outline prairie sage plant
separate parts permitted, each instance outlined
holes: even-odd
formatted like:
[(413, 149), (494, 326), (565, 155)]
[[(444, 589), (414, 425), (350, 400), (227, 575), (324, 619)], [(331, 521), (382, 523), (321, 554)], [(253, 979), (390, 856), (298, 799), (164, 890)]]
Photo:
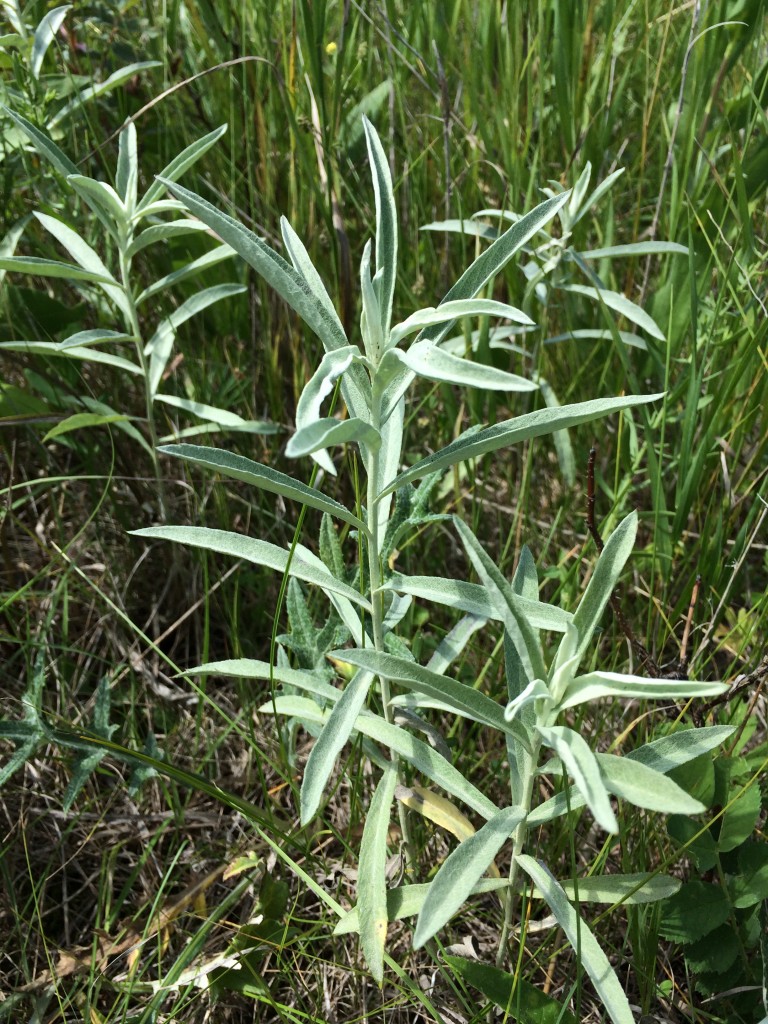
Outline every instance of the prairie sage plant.
[[(660, 397), (624, 396), (535, 411), (482, 428), (474, 425), (446, 446), (402, 470), (405, 395), (416, 378), (505, 392), (531, 391), (536, 383), (447, 351), (441, 343), (459, 318), (488, 316), (523, 324), (531, 322), (519, 309), (476, 295), (568, 200), (568, 193), (551, 197), (500, 235), (461, 276), (437, 307), (422, 309), (392, 326), (397, 254), (395, 203), (388, 164), (374, 127), (364, 122), (376, 202), (376, 239), (364, 247), (361, 265), (362, 314), (359, 345), (347, 338), (326, 289), (297, 234), (284, 219), (281, 227), (289, 262), (238, 222), (171, 180), (165, 183), (174, 196), (263, 276), (320, 338), (326, 352), (299, 399), (288, 456), (311, 456), (326, 475), (337, 472), (331, 450), (340, 445), (357, 445), (364, 471), (365, 503), (351, 509), (302, 481), (228, 451), (185, 444), (165, 446), (161, 451), (323, 512), (318, 555), (299, 542), (290, 551), (256, 538), (209, 528), (165, 525), (136, 531), (136, 536), (173, 541), (265, 565), (292, 578), (288, 601), (296, 648), (314, 652), (303, 664), (283, 648), (273, 664), (248, 659), (206, 664), (198, 671), (273, 680), (281, 689), (259, 710), (298, 722), (316, 739), (306, 764), (300, 794), (300, 822), (306, 825), (317, 814), (343, 746), (352, 738), (363, 737), (363, 750), (380, 772), (366, 815), (359, 856), (357, 905), (340, 920), (336, 932), (358, 932), (372, 977), (383, 980), (388, 921), (415, 915), (414, 946), (421, 946), (436, 937), (472, 893), (499, 890), (505, 910), (497, 964), (503, 964), (525, 875), (575, 947), (612, 1021), (628, 1024), (633, 1018), (623, 987), (601, 948), (573, 905), (574, 882), (561, 883), (529, 851), (531, 829), (586, 804), (601, 829), (618, 831), (611, 794), (655, 811), (690, 814), (704, 809), (665, 774), (720, 743), (728, 729), (687, 729), (664, 736), (624, 757), (595, 753), (567, 722), (570, 708), (605, 697), (669, 700), (722, 693), (721, 684), (663, 680), (579, 669), (636, 536), (636, 514), (624, 519), (606, 543), (578, 609), (572, 615), (539, 601), (534, 559), (526, 549), (511, 582), (504, 577), (464, 521), (448, 516), (481, 583), (428, 576), (407, 576), (390, 570), (390, 555), (403, 536), (429, 520), (429, 493), (443, 471), (514, 444)], [(435, 722), (457, 716), (497, 733), (508, 754), (510, 803), (500, 808), (455, 764)], [(505, 706), (448, 672), (473, 634), (490, 620), (503, 624), (508, 698)], [(398, 629), (415, 597), (462, 613), (427, 665), (418, 664)], [(676, 881), (661, 876), (616, 876), (577, 880), (577, 901), (654, 900), (675, 891)], [(427, 884), (414, 881), (419, 869), (411, 837), (412, 813), (443, 823), (462, 839)], [(403, 838), (405, 883), (388, 891), (386, 872), (391, 817), (396, 804)], [(296, 580), (319, 588), (328, 600), (329, 620), (320, 630), (313, 627)], [(569, 778), (571, 788), (536, 806), (534, 783), (540, 773)], [(356, 532), (361, 563), (348, 567), (333, 519)], [(546, 663), (540, 634), (543, 629), (563, 634), (550, 665)], [(323, 415), (323, 406), (339, 386), (349, 416)], [(503, 878), (494, 861), (509, 841), (512, 864)], [(470, 813), (484, 822), (475, 829)], [(334, 678), (326, 654), (339, 671)]]

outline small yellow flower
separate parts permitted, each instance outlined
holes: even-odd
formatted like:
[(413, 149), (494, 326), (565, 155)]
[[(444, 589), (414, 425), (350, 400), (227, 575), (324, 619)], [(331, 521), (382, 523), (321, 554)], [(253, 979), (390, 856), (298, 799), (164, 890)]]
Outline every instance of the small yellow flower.
[(326, 45), (325, 50), (328, 55), (334, 55), (337, 51), (338, 48), (336, 42), (330, 42)]

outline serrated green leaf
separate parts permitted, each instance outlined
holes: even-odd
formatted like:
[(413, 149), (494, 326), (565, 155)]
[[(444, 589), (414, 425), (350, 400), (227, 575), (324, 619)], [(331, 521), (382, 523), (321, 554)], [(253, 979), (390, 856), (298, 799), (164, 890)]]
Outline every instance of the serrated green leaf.
[(719, 885), (694, 880), (683, 884), (680, 890), (664, 904), (659, 931), (665, 938), (686, 944), (697, 941), (727, 921), (731, 911), (727, 895)]
[(525, 817), (525, 808), (512, 807), (501, 810), (473, 835), (461, 842), (443, 863), (430, 885), (429, 891), (419, 916), (413, 939), (414, 948), (420, 948), (441, 929), (460, 908), (469, 896), (474, 886), (489, 867), (498, 852)]

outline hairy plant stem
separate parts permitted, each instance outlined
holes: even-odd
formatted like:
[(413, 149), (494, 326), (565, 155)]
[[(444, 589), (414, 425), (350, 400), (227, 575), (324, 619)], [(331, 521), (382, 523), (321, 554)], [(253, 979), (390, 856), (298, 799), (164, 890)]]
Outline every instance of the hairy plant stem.
[(130, 282), (130, 260), (125, 253), (130, 240), (130, 236), (125, 239), (121, 238), (119, 246), (119, 261), (121, 281), (128, 308), (127, 325), (128, 331), (134, 336), (137, 355), (144, 382), (146, 417), (152, 465), (156, 484), (160, 519), (164, 523), (167, 518), (167, 506), (164, 480), (160, 470), (157, 449), (159, 441), (154, 412), (154, 406), (149, 377), (149, 363), (144, 351), (144, 343), (141, 333), (138, 315)]
[(523, 853), (527, 834), (527, 815), (530, 811), (537, 765), (542, 742), (538, 738), (534, 738), (532, 744), (530, 767), (524, 781), (521, 804), (525, 809), (526, 815), (514, 831), (512, 858), (509, 871), (509, 885), (505, 892), (504, 903), (504, 915), (496, 958), (496, 965), (499, 969), (503, 966), (513, 922), (516, 902), (514, 888), (516, 884), (518, 872), (518, 856)]
[[(379, 528), (377, 487), (379, 472), (379, 450), (371, 450), (368, 464), (367, 497), (368, 521), (370, 536), (367, 544), (369, 577), (371, 593), (373, 637), (375, 650), (384, 653), (384, 598), (381, 589), (382, 580), (380, 558), (381, 541)], [(414, 868), (413, 846), (411, 839), (407, 810), (399, 799), (397, 803), (406, 874), (412, 876)], [(379, 682), (385, 720), (392, 725), (393, 719), (390, 703), (391, 695), (389, 681), (380, 675)], [(376, 429), (380, 430), (380, 407), (374, 393), (372, 416), (372, 423)], [(398, 781), (402, 783), (399, 759), (395, 752), (390, 752), (390, 758), (397, 771)]]

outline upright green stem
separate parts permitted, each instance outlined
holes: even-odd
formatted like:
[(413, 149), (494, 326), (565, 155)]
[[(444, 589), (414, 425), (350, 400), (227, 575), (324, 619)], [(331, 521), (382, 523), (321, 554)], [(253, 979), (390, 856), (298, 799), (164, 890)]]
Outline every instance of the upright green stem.
[[(527, 833), (527, 822), (525, 817), (515, 830), (513, 842), (513, 851), (509, 874), (509, 883), (504, 901), (504, 918), (496, 958), (496, 967), (502, 968), (514, 919), (514, 911), (516, 902), (514, 888), (517, 882), (518, 870), (517, 858), (524, 850)], [(527, 816), (531, 808), (533, 789), (541, 744), (539, 739), (533, 738), (530, 762), (530, 769), (525, 776), (521, 803), (524, 808)]]
[(158, 436), (155, 419), (153, 397), (151, 390), (149, 372), (149, 363), (144, 352), (144, 343), (141, 332), (137, 310), (130, 282), (130, 259), (125, 255), (130, 237), (120, 240), (119, 255), (120, 274), (127, 305), (127, 329), (135, 338), (137, 356), (144, 380), (146, 417), (153, 470), (157, 487), (160, 517), (163, 522), (167, 517), (167, 507), (164, 480), (161, 473), (157, 454)]
[[(382, 578), (381, 569), (381, 541), (378, 518), (378, 497), (379, 453), (378, 449), (370, 453), (367, 484), (367, 505), (370, 534), (367, 547), (368, 553), (368, 568), (371, 592), (373, 638), (375, 650), (384, 653), (384, 598), (381, 589)], [(412, 873), (414, 861), (407, 811), (401, 802), (397, 801), (399, 818), (407, 873)], [(385, 720), (391, 724), (393, 719), (390, 703), (390, 682), (382, 676), (379, 679)], [(380, 408), (374, 387), (372, 415), (372, 422), (377, 431), (380, 429)], [(400, 776), (399, 760), (395, 752), (391, 752), (390, 757)]]

